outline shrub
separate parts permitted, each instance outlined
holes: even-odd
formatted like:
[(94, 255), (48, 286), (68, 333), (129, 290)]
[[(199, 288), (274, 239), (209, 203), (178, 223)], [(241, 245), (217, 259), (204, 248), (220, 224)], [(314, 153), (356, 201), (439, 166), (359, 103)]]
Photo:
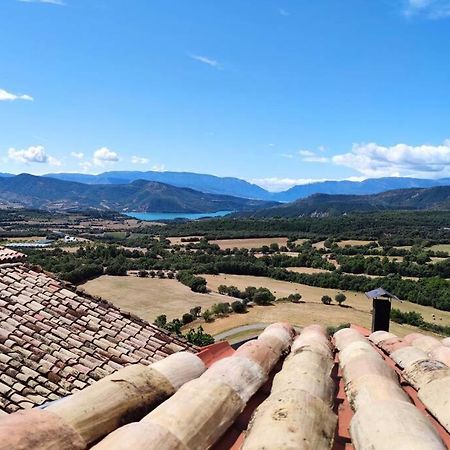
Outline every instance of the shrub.
[(179, 319), (175, 319), (166, 324), (165, 328), (170, 332), (177, 335), (181, 335), (181, 329), (183, 325), (182, 321)]
[(190, 313), (185, 313), (184, 315), (183, 313), (182, 320), (183, 324), (185, 325), (194, 321), (195, 319), (195, 317)]
[(233, 312), (242, 314), (243, 313), (247, 312), (247, 308), (246, 304), (242, 301), (241, 301), (238, 300), (231, 303), (231, 308), (233, 311)]
[(325, 296), (322, 296), (321, 300), (323, 304), (327, 305), (331, 304), (332, 300), (333, 299), (329, 296), (327, 295), (323, 295)]
[(300, 303), (302, 297), (301, 294), (297, 293), (293, 294), (290, 294), (287, 299), (289, 301), (293, 303)]
[(196, 306), (192, 308), (191, 307), (190, 311), (189, 311), (192, 316), (195, 317), (195, 318), (200, 316), (201, 308), (201, 306)]
[(203, 318), (206, 323), (209, 323), (214, 321), (214, 316), (212, 312), (208, 309), (204, 311), (202, 315)]
[(222, 316), (227, 315), (230, 311), (230, 304), (228, 303), (217, 303), (219, 304), (214, 304), (211, 309), (213, 314), (217, 315), (218, 316)]
[(138, 275), (138, 277), (143, 278), (149, 277), (148, 276), (148, 272), (145, 270), (139, 270)]
[(337, 326), (328, 326), (326, 329), (328, 335), (331, 336), (335, 333), (341, 329), (346, 328), (348, 328), (352, 325), (349, 323), (343, 323)]

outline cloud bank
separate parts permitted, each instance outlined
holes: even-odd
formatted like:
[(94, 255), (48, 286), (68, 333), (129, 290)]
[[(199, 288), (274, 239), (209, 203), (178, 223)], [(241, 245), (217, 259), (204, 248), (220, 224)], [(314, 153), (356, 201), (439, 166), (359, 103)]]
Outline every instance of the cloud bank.
[(32, 101), (35, 99), (29, 95), (22, 95), (14, 94), (3, 89), (0, 89), (0, 101), (12, 101), (21, 100)]

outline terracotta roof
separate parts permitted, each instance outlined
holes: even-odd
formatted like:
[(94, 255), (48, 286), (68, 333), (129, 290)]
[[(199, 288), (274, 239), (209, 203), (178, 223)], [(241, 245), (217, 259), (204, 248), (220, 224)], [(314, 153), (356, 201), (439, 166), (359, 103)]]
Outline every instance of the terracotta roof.
[[(448, 367), (432, 358), (431, 353), (448, 342), (415, 333), (402, 340), (390, 333), (378, 332), (371, 334), (365, 329), (353, 326), (337, 332), (331, 342), (319, 325), (306, 326), (297, 337), (289, 324), (272, 324), (256, 339), (246, 343), (235, 351), (226, 343), (213, 344), (195, 355), (183, 352), (172, 355), (150, 366), (134, 365), (121, 369), (90, 386), (45, 408), (11, 414), (0, 419), (0, 448), (43, 449), (51, 448), (66, 449), (200, 450), (204, 449), (225, 450), (331, 449), (336, 450), (367, 449), (378, 450), (407, 449), (444, 449), (450, 446), (448, 415), (449, 388)], [(404, 352), (396, 364), (396, 352)]]
[(0, 247), (0, 264), (8, 263), (12, 263), (22, 261), (27, 257), (23, 254), (14, 250), (4, 247)]
[(99, 299), (76, 293), (63, 283), (44, 273), (34, 270), (23, 264), (9, 265), (0, 265), (0, 409), (9, 413), (61, 398), (86, 387), (96, 381), (132, 363), (150, 364), (180, 350), (194, 348), (185, 342), (154, 326)]

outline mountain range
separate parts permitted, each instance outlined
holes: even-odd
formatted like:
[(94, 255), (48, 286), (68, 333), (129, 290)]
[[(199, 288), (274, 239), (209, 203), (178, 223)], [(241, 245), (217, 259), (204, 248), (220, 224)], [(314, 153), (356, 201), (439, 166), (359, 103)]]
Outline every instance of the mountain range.
[[(94, 185), (105, 185), (128, 184), (138, 180), (154, 181), (178, 187), (187, 188), (206, 193), (239, 197), (251, 199), (282, 202), (289, 202), (318, 193), (331, 194), (360, 195), (375, 194), (394, 189), (425, 188), (450, 185), (450, 178), (438, 179), (423, 179), (403, 177), (389, 177), (373, 179), (369, 179), (362, 181), (329, 181), (317, 182), (295, 186), (283, 192), (270, 192), (257, 185), (238, 178), (228, 177), (219, 177), (211, 175), (187, 172), (125, 171), (111, 171), (95, 175), (75, 173), (55, 173), (44, 175), (46, 177), (62, 180)], [(0, 173), (0, 177), (13, 177), (11, 174)]]
[(105, 209), (117, 211), (156, 212), (197, 213), (205, 213), (221, 211), (237, 211), (272, 206), (277, 203), (230, 196), (205, 193), (186, 188), (181, 188), (158, 182), (139, 180), (126, 184), (87, 184), (25, 174), (0, 178), (0, 207), (22, 207), (52, 210), (95, 209)]
[(307, 216), (317, 216), (340, 215), (355, 212), (369, 212), (389, 210), (450, 210), (450, 186), (441, 186), (423, 189), (405, 189), (393, 190), (371, 195), (342, 195), (316, 194), (289, 203), (261, 209), (257, 211), (242, 213), (238, 213), (239, 216), (263, 218), (264, 217), (280, 217), (291, 218)]

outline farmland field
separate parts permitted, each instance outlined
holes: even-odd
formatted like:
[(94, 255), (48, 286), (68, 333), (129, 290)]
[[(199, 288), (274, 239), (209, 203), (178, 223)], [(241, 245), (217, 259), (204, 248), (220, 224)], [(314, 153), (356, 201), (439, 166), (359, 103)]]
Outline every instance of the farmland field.
[(442, 251), (450, 253), (450, 244), (437, 244), (432, 246), (428, 249), (435, 251)]
[[(271, 316), (274, 320), (287, 320), (297, 325), (304, 325), (309, 322), (320, 323), (324, 325), (336, 325), (343, 322), (352, 322), (364, 326), (369, 326), (371, 322), (371, 314), (372, 304), (363, 293), (348, 291), (344, 292), (347, 297), (345, 304), (351, 308), (344, 308), (334, 305), (323, 305), (320, 298), (324, 295), (328, 295), (332, 298), (341, 291), (334, 289), (327, 289), (271, 279), (270, 278), (238, 275), (203, 275), (207, 280), (209, 289), (217, 291), (218, 286), (222, 284), (235, 286), (242, 290), (248, 286), (263, 287), (270, 289), (277, 298), (284, 297), (294, 293), (302, 294), (302, 299), (305, 303), (298, 304), (280, 303), (273, 306), (252, 308), (247, 314), (239, 315), (233, 315), (227, 318), (218, 320), (212, 324), (205, 324), (208, 330), (216, 334), (233, 327), (230, 323), (239, 322), (237, 326), (242, 325), (240, 322), (253, 323), (269, 321)], [(442, 325), (450, 325), (450, 312), (437, 310), (433, 308), (404, 301), (393, 301), (393, 307), (402, 311), (415, 311), (421, 313), (425, 321), (432, 322)], [(402, 325), (391, 323), (393, 331), (400, 334), (400, 330), (407, 330), (402, 334), (406, 334), (413, 328)]]
[(79, 286), (89, 294), (99, 296), (119, 307), (133, 313), (146, 320), (153, 321), (159, 314), (166, 314), (169, 320), (180, 317), (194, 306), (201, 306), (205, 309), (218, 302), (229, 301), (217, 293), (205, 294), (194, 293), (187, 287), (176, 280), (153, 278), (140, 278), (132, 276), (125, 276), (121, 277), (105, 275)]
[[(342, 308), (336, 305), (332, 305), (326, 306), (321, 304), (315, 303), (296, 304), (292, 303), (282, 303), (275, 306), (256, 306), (252, 308), (245, 314), (233, 314), (227, 317), (218, 319), (211, 323), (202, 324), (205, 331), (213, 335), (219, 334), (225, 331), (249, 324), (269, 324), (278, 321), (287, 321), (293, 325), (302, 326), (309, 325), (313, 323), (336, 326), (343, 323), (354, 323), (370, 329), (371, 325), (371, 315), (367, 312), (349, 308)], [(408, 325), (402, 325), (391, 322), (391, 331), (400, 336), (404, 336), (412, 332), (416, 332), (418, 329)], [(246, 338), (259, 333), (253, 331), (241, 333), (237, 330), (237, 339), (232, 334), (226, 339), (232, 342)], [(420, 332), (424, 334), (433, 334), (423, 331)]]
[(287, 241), (287, 237), (266, 237), (264, 238), (259, 238), (237, 239), (229, 239), (213, 240), (209, 242), (212, 244), (217, 244), (222, 249), (244, 248), (248, 249), (255, 248), (259, 248), (266, 244), (268, 246), (272, 243), (276, 243), (281, 246), (286, 245)]

